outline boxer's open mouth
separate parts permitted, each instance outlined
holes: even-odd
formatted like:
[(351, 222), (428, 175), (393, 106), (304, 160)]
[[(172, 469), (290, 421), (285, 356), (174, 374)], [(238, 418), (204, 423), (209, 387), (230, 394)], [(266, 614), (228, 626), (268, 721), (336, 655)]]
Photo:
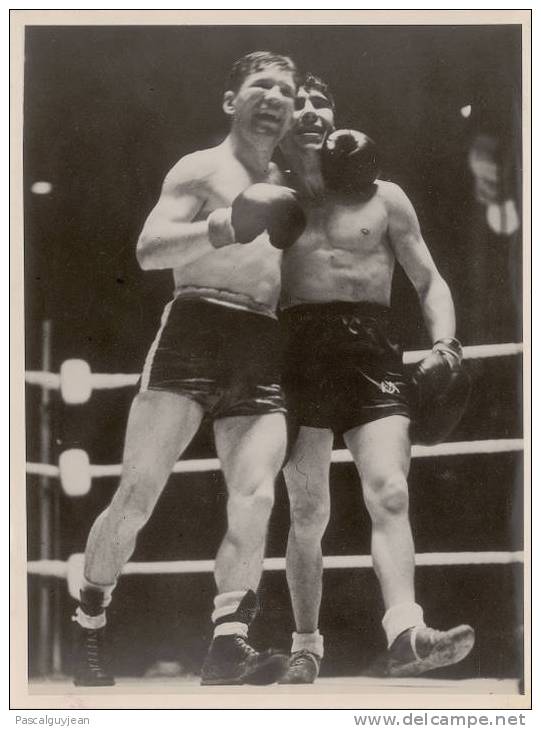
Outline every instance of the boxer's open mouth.
[(281, 114), (267, 110), (259, 111), (254, 114), (254, 118), (258, 121), (262, 121), (270, 123), (274, 123), (278, 124), (281, 120)]
[(296, 133), (297, 136), (302, 137), (306, 139), (316, 139), (318, 140), (322, 138), (324, 134), (323, 128), (313, 126), (302, 127), (297, 130)]

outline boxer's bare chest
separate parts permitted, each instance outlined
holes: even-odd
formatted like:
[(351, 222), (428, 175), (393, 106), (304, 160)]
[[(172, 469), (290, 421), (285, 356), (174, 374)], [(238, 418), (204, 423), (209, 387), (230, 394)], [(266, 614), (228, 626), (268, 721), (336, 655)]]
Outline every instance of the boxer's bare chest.
[(206, 199), (198, 217), (204, 218), (213, 210), (219, 207), (230, 205), (236, 197), (250, 185), (262, 182), (275, 184), (280, 182), (279, 172), (272, 168), (260, 174), (252, 173), (235, 158), (230, 156), (219, 159), (212, 173), (205, 181)]
[(307, 226), (302, 236), (284, 256), (282, 267), (282, 302), (286, 306), (298, 303), (335, 300), (372, 301), (388, 305), (395, 258), (389, 242), (388, 229), (388, 215), (383, 201), (376, 195), (367, 202), (356, 201), (352, 202), (329, 198), (306, 203), (304, 207), (308, 219)]
[(307, 217), (307, 224), (305, 232), (295, 246), (296, 252), (307, 255), (320, 254), (339, 265), (341, 261), (349, 265), (353, 262), (360, 264), (366, 263), (375, 257), (387, 256), (389, 249), (387, 232), (388, 220), (386, 209), (379, 196), (375, 195), (372, 199), (366, 202), (346, 202), (332, 198), (309, 202), (305, 206)]

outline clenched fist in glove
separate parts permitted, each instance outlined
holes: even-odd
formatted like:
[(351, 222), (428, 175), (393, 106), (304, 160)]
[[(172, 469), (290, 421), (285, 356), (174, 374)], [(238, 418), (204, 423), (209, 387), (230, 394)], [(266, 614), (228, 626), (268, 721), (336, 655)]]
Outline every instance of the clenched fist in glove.
[(256, 183), (245, 190), (236, 197), (230, 208), (220, 208), (212, 212), (208, 218), (209, 239), (212, 245), (217, 248), (234, 243), (246, 244), (252, 241), (267, 229), (271, 243), (275, 248), (288, 249), (303, 232), (306, 225), (306, 217), (297, 199), (296, 193), (292, 188), (264, 183)]
[(413, 390), (413, 431), (412, 438), (414, 442), (427, 445), (438, 443), (446, 439), (458, 424), (465, 411), (471, 387), (469, 377), (462, 365), (462, 348), (459, 341), (453, 338), (446, 338), (436, 341), (430, 354), (415, 366), (411, 379)]
[(362, 132), (346, 129), (334, 131), (327, 138), (321, 151), (321, 165), (323, 178), (329, 190), (347, 195), (357, 195), (363, 197), (370, 195), (375, 181), (379, 173), (379, 164), (376, 146), (373, 140)]

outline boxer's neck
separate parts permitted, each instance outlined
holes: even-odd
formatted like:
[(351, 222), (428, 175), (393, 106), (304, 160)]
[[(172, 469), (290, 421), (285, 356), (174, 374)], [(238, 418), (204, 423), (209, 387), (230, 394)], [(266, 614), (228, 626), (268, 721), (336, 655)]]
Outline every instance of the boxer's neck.
[(257, 177), (264, 177), (268, 172), (271, 159), (275, 149), (276, 143), (274, 139), (266, 137), (256, 137), (238, 132), (232, 130), (225, 142), (230, 148), (232, 153), (243, 165), (248, 171)]
[(305, 194), (312, 197), (321, 196), (325, 190), (325, 186), (321, 172), (320, 155), (319, 150), (310, 150), (305, 153), (300, 155), (292, 155), (289, 160), (292, 172), (296, 180), (301, 191)]

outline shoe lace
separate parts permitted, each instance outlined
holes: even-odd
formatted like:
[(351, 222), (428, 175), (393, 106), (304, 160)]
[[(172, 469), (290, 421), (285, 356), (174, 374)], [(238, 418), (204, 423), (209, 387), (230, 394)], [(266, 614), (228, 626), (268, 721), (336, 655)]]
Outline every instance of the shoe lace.
[(102, 661), (103, 663), (103, 636), (102, 631), (89, 629), (85, 631), (85, 643), (87, 662), (89, 669), (93, 671), (99, 672), (103, 670)]
[(445, 636), (445, 632), (427, 627), (421, 627), (413, 631), (411, 639), (411, 649), (416, 659), (425, 658), (430, 652), (435, 644)]
[(290, 660), (290, 667), (298, 667), (303, 665), (307, 659), (311, 660), (312, 662), (317, 663), (317, 660), (314, 654), (308, 650), (302, 649), (293, 654)]
[(237, 634), (234, 638), (235, 644), (242, 652), (246, 657), (254, 657), (258, 655), (258, 653), (253, 647), (249, 645), (245, 638)]

